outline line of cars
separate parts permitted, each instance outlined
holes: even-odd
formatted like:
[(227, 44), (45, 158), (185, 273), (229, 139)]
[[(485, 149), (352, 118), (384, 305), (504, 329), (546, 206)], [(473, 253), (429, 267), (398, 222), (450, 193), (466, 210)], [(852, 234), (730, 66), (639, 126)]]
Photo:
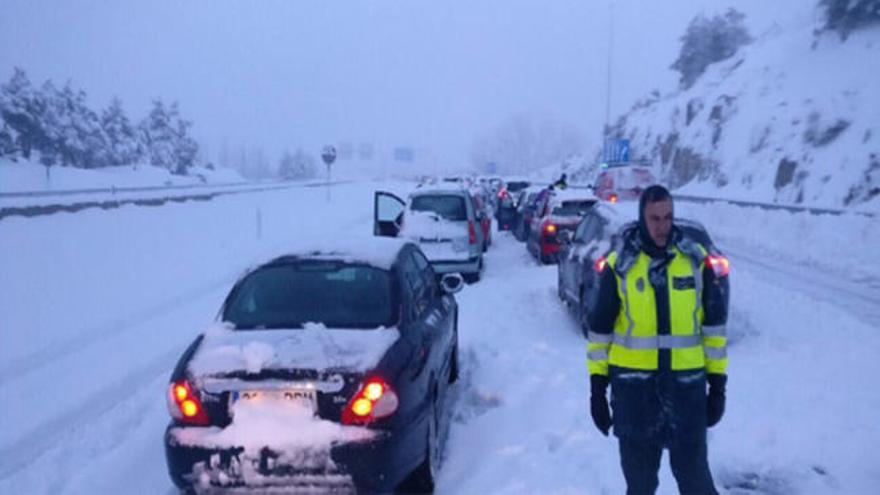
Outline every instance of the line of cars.
[[(185, 493), (296, 490), (303, 491), (432, 492), (439, 465), (443, 440), (448, 431), (450, 391), (461, 373), (458, 344), (458, 306), (454, 296), (467, 281), (477, 282), (484, 266), (483, 256), (491, 241), (492, 197), (502, 204), (501, 188), (467, 188), (445, 182), (419, 187), (404, 200), (386, 191), (375, 192), (373, 237), (324, 243), (285, 254), (252, 269), (235, 283), (222, 305), (216, 324), (197, 337), (180, 357), (167, 387), (167, 404), (171, 419), (164, 436), (167, 464), (172, 481)], [(529, 212), (529, 249), (540, 259), (558, 261), (558, 296), (574, 309), (586, 333), (591, 294), (595, 293), (605, 254), (616, 235), (634, 224), (624, 222), (616, 205), (595, 198), (585, 190), (531, 190), (527, 184), (519, 190), (517, 207)], [(725, 270), (729, 265), (700, 225), (682, 220), (676, 224), (710, 248), (713, 269)]]
[(386, 191), (375, 191), (373, 237), (324, 244), (287, 253), (249, 271), (232, 288), (222, 306), (215, 325), (196, 338), (181, 357), (172, 374), (166, 397), (171, 419), (164, 436), (168, 470), (174, 483), (185, 493), (287, 490), (431, 493), (438, 468), (442, 441), (448, 429), (449, 390), (460, 374), (458, 354), (458, 308), (454, 295), (467, 282), (478, 282), (484, 268), (483, 255), (491, 244), (493, 205), (497, 184), (467, 185), (454, 179), (420, 186), (404, 199)]

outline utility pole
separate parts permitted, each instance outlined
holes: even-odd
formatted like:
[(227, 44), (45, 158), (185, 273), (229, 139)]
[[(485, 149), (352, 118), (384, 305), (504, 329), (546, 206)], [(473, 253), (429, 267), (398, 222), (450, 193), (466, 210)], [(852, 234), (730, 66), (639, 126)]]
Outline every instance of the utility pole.
[(610, 115), (611, 105), (612, 85), (611, 81), (612, 77), (613, 41), (614, 37), (614, 0), (609, 0), (608, 48), (607, 59), (606, 88), (606, 102), (605, 123), (605, 127), (603, 135), (603, 141), (607, 138), (607, 134), (610, 129)]

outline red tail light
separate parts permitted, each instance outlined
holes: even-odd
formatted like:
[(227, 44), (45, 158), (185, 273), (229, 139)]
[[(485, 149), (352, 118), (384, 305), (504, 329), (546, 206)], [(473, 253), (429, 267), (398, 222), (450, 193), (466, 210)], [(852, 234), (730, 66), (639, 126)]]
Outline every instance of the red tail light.
[(553, 235), (557, 233), (557, 225), (556, 225), (552, 223), (545, 223), (543, 227), (543, 230), (545, 234), (549, 235)]
[(705, 260), (706, 264), (712, 268), (717, 278), (718, 277), (723, 277), (728, 275), (730, 271), (730, 263), (728, 258), (722, 255), (708, 255)]
[(617, 203), (619, 199), (618, 195), (614, 193), (611, 193), (609, 197), (609, 202), (613, 203)]
[(477, 236), (475, 227), (473, 222), (469, 220), (468, 224), (469, 238), (469, 244), (476, 244), (477, 242)]
[(497, 195), (499, 199), (506, 199), (509, 195), (508, 191), (506, 188), (502, 188), (498, 193)]
[(343, 424), (367, 424), (371, 422), (392, 415), (397, 409), (399, 400), (396, 394), (386, 382), (379, 378), (374, 377), (365, 381), (343, 411), (342, 420)]
[(607, 266), (607, 261), (605, 257), (601, 256), (595, 261), (594, 266), (594, 270), (598, 273), (600, 274), (604, 272), (604, 271)]
[(176, 419), (184, 423), (192, 425), (205, 426), (210, 425), (210, 420), (200, 400), (193, 390), (190, 384), (185, 380), (170, 383), (168, 393), (168, 406), (170, 414)]

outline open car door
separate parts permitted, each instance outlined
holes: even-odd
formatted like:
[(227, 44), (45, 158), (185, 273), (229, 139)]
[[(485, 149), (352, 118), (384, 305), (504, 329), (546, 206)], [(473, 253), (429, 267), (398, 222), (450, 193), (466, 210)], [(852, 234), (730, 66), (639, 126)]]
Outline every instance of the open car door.
[(396, 237), (400, 230), (402, 224), (403, 212), (405, 208), (405, 202), (395, 195), (389, 192), (383, 191), (376, 191), (374, 195), (374, 235), (379, 236)]

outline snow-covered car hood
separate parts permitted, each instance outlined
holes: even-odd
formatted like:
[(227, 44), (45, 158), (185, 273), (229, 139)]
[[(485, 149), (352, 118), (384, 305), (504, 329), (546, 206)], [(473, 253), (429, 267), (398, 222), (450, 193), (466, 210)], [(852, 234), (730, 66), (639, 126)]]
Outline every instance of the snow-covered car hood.
[(320, 324), (309, 324), (300, 329), (243, 330), (238, 331), (219, 326), (206, 331), (204, 339), (189, 364), (188, 369), (196, 378), (242, 371), (255, 375), (265, 369), (310, 369), (319, 371), (332, 370), (363, 372), (375, 367), (386, 352), (401, 337), (397, 328), (353, 329), (330, 329)]

